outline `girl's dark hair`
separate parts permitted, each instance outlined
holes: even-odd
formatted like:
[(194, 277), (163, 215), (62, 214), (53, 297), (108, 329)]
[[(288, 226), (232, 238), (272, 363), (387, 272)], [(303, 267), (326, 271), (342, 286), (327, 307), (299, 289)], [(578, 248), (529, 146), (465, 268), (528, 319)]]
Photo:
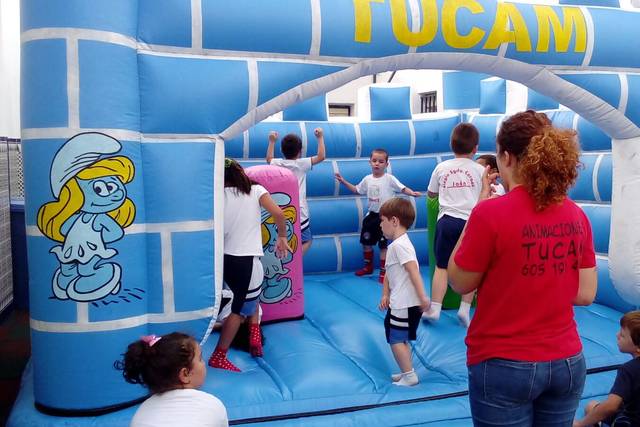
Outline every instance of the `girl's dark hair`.
[(514, 115), (503, 122), (496, 139), (499, 153), (507, 152), (516, 157), (518, 164), (515, 173), (534, 200), (537, 211), (541, 211), (551, 205), (560, 203), (565, 199), (569, 188), (574, 185), (578, 175), (580, 149), (577, 140), (577, 133), (569, 129), (558, 129), (553, 127), (551, 122), (545, 114), (529, 110)]
[(160, 393), (182, 387), (178, 372), (183, 368), (191, 369), (196, 351), (196, 342), (191, 336), (181, 333), (175, 332), (164, 336), (152, 345), (142, 340), (131, 343), (123, 355), (123, 359), (115, 362), (114, 367), (123, 372), (123, 376), (126, 381), (133, 384), (140, 384), (147, 387), (153, 393)]
[(257, 184), (248, 177), (239, 163), (234, 160), (226, 158), (225, 160), (224, 179), (224, 187), (236, 188), (240, 192), (246, 194), (250, 194), (252, 185)]
[(491, 170), (496, 170), (498, 169), (496, 156), (491, 154), (485, 154), (477, 157), (476, 160), (484, 160), (487, 166), (488, 165), (489, 166)]

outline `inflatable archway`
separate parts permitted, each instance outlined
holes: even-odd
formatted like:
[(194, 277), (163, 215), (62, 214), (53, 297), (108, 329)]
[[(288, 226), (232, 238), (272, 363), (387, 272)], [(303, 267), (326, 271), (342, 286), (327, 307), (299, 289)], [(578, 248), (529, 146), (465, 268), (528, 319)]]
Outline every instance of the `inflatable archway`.
[(630, 304), (640, 304), (640, 259), (635, 251), (640, 241), (639, 155), (640, 133), (640, 59), (634, 54), (640, 34), (637, 13), (617, 9), (577, 6), (549, 6), (470, 0), (326, 0), (257, 2), (248, 0), (225, 2), (202, 0), (157, 2), (149, 0), (52, 1), (24, 0), (22, 26), (23, 133), (30, 278), (31, 319), (36, 403), (51, 410), (86, 411), (108, 409), (142, 397), (145, 390), (126, 385), (111, 365), (128, 343), (140, 336), (180, 329), (204, 339), (219, 305), (222, 284), (220, 267), (222, 229), (221, 198), (224, 143), (269, 115), (360, 76), (388, 70), (411, 68), (435, 68), (477, 71), (519, 81), (573, 109), (613, 137), (614, 179), (610, 253), (611, 276), (618, 291)]

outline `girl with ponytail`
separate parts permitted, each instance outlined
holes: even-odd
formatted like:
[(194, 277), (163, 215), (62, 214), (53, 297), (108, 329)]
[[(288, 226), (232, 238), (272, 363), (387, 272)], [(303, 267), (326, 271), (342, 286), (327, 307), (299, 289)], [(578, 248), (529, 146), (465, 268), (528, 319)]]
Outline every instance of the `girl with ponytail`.
[(575, 131), (555, 128), (545, 114), (525, 110), (503, 121), (496, 140), (498, 170), (508, 194), (497, 198), (490, 198), (490, 184), (497, 176), (485, 171), (480, 201), (474, 209), (450, 259), (448, 270), (452, 288), (462, 295), (478, 289), (477, 308), (466, 337), (470, 405), (475, 425), (534, 425), (538, 425), (571, 426), (584, 384), (586, 369), (580, 340), (573, 315), (573, 305), (589, 305), (595, 297), (597, 282), (595, 255), (590, 223), (582, 210), (566, 195), (578, 176), (580, 150)]
[(121, 361), (115, 362), (115, 368), (122, 371), (125, 381), (134, 384), (139, 384), (149, 389), (152, 394), (137, 410), (131, 423), (131, 427), (194, 426), (221, 427), (228, 426), (226, 409), (219, 399), (207, 393), (197, 390), (204, 382), (206, 375), (206, 369), (199, 344), (189, 335), (175, 332), (164, 336), (146, 336), (130, 344)]

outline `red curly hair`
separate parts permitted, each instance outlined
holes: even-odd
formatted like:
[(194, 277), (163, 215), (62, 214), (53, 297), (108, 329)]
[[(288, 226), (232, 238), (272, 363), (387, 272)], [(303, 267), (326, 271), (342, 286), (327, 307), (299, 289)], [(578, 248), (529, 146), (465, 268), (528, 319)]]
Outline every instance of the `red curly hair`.
[(575, 184), (578, 174), (578, 170), (581, 166), (579, 159), (580, 151), (576, 131), (569, 129), (558, 129), (553, 127), (551, 122), (545, 114), (529, 110), (514, 115), (503, 122), (497, 137), (498, 150), (500, 154), (507, 152), (515, 156), (518, 161), (515, 172), (516, 176), (534, 199), (537, 211), (541, 211), (554, 204), (561, 203), (567, 196), (568, 189)]

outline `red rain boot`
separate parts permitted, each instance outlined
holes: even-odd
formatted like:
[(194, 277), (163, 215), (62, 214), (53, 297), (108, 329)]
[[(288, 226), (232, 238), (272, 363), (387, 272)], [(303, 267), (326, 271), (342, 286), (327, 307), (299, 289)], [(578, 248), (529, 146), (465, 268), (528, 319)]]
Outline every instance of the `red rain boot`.
[(364, 265), (361, 269), (356, 271), (355, 274), (356, 276), (360, 276), (373, 274), (373, 251), (364, 251)]

